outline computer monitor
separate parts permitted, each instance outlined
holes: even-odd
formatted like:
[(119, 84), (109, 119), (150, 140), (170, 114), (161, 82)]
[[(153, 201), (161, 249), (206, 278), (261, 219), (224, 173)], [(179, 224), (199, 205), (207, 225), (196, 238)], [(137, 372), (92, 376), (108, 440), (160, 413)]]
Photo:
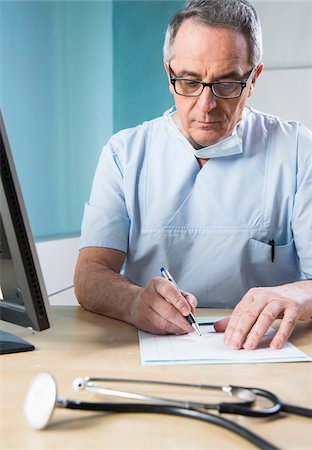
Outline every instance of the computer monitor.
[[(49, 328), (51, 323), (51, 316), (48, 298), (39, 262), (32, 233), (27, 214), (18, 178), (2, 115), (0, 110), (1, 152), (0, 217), (0, 319), (9, 322), (39, 331)], [(34, 346), (26, 341), (6, 332), (0, 330), (0, 354), (11, 353), (33, 350)]]

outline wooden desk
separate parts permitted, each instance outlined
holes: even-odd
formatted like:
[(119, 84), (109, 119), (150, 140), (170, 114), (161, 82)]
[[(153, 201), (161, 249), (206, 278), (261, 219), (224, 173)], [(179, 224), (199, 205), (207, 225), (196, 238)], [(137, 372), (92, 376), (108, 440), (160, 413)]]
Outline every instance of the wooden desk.
[[(312, 407), (312, 363), (306, 363), (164, 366), (141, 366), (137, 330), (133, 327), (118, 321), (86, 312), (80, 307), (53, 307), (54, 324), (51, 329), (35, 334), (16, 326), (2, 322), (3, 329), (23, 337), (34, 344), (38, 350), (30, 352), (1, 356), (1, 449), (14, 449), (124, 449), (248, 449), (256, 448), (243, 439), (214, 425), (180, 417), (149, 414), (106, 414), (56, 409), (50, 427), (41, 431), (33, 431), (25, 422), (22, 410), (25, 393), (33, 376), (43, 371), (51, 372), (56, 378), (60, 396), (74, 399), (100, 401), (99, 397), (86, 392), (73, 392), (71, 386), (73, 379), (80, 376), (104, 376), (155, 379), (215, 384), (235, 384), (262, 387), (273, 391), (286, 402)], [(281, 449), (312, 449), (312, 420), (296, 416), (267, 419), (227, 416), (231, 419), (257, 433)], [(312, 355), (312, 321), (298, 324), (291, 341), (306, 353)], [(219, 310), (200, 310), (201, 315), (219, 315)]]

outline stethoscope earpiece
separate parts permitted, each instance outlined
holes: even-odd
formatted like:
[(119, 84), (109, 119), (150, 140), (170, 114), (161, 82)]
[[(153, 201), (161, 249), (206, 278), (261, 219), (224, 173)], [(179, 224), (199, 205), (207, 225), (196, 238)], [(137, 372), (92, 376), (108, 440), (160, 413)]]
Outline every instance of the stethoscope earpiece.
[(73, 381), (72, 385), (72, 389), (76, 391), (81, 391), (85, 389), (88, 379), (86, 378), (77, 378)]

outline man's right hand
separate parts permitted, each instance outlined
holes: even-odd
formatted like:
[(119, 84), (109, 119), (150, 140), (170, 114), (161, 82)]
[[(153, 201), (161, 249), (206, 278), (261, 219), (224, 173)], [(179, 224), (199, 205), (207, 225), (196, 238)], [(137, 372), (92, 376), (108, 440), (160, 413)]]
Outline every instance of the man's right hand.
[(191, 294), (185, 291), (181, 292), (175, 284), (160, 277), (156, 277), (151, 279), (147, 286), (141, 289), (136, 296), (132, 305), (130, 322), (140, 329), (156, 334), (184, 334), (192, 332), (194, 330), (187, 321), (185, 317), (195, 310), (197, 303), (196, 298)]
[(184, 334), (194, 331), (185, 317), (194, 311), (198, 301), (192, 294), (179, 290), (175, 284), (161, 277), (152, 278), (144, 288), (134, 284), (119, 273), (126, 256), (123, 252), (114, 249), (95, 247), (90, 247), (80, 250), (75, 273), (75, 293), (80, 304), (87, 310), (127, 322), (145, 331), (156, 334)]

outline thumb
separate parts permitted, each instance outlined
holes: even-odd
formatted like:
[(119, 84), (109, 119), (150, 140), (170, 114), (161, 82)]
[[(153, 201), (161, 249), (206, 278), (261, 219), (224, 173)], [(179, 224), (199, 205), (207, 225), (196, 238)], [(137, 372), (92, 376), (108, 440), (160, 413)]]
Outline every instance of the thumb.
[(230, 317), (226, 317), (226, 318), (220, 320), (214, 323), (214, 328), (216, 332), (224, 332), (227, 327), (228, 323), (230, 319)]

